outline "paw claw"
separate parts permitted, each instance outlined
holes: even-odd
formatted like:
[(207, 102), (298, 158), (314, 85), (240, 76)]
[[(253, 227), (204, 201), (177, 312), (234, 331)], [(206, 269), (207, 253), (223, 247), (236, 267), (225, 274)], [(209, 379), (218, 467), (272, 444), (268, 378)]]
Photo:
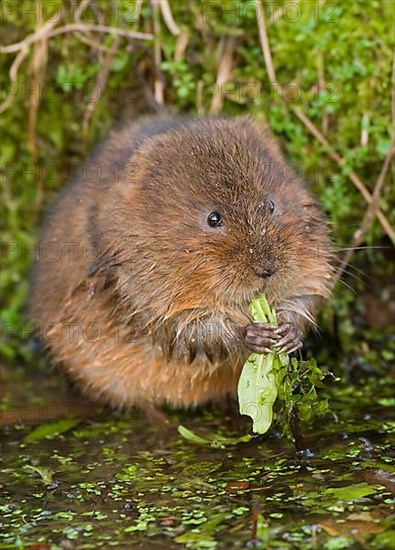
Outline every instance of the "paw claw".
[(279, 353), (284, 353), (289, 354), (303, 347), (303, 343), (301, 342), (298, 343), (292, 346), (284, 346), (280, 351), (279, 349)]
[(302, 343), (300, 339), (300, 332), (294, 324), (290, 323), (286, 323), (278, 327), (271, 324), (254, 323), (244, 327), (243, 336), (244, 343), (248, 349), (257, 353), (269, 353), (273, 349), (280, 353), (290, 353), (302, 347)]

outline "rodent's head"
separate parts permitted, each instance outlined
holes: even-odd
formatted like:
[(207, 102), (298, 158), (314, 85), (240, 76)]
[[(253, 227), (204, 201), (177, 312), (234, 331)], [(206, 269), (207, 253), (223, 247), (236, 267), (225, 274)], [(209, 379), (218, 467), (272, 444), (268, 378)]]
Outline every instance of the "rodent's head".
[(112, 216), (117, 231), (120, 247), (118, 274), (123, 289), (141, 300), (148, 293), (153, 304), (164, 307), (162, 314), (170, 315), (184, 309), (207, 309), (216, 305), (247, 307), (252, 297), (264, 292), (274, 304), (295, 296), (326, 294), (331, 270), (328, 232), (322, 215), (298, 177), (277, 151), (270, 136), (261, 135), (247, 118), (233, 120), (215, 119), (201, 119), (186, 122), (175, 128), (145, 139), (131, 158), (126, 169)]

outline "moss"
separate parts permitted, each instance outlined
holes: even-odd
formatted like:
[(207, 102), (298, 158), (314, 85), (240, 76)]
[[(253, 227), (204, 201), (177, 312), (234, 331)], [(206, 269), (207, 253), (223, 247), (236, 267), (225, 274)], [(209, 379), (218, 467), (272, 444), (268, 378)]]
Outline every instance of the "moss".
[[(336, 243), (347, 245), (366, 205), (346, 175), (348, 170), (355, 169), (368, 188), (372, 189), (390, 145), (392, 48), (394, 43), (392, 1), (363, 1), (320, 3), (303, 0), (298, 3), (280, 1), (265, 8), (273, 60), (278, 80), (289, 101), (285, 104), (269, 82), (260, 46), (253, 2), (212, 0), (208, 2), (170, 2), (175, 22), (189, 38), (185, 51), (176, 58), (177, 42), (160, 17), (160, 32), (156, 34), (162, 53), (161, 71), (165, 82), (165, 102), (173, 111), (195, 113), (200, 101), (202, 111), (209, 112), (216, 81), (219, 56), (227, 36), (237, 39), (230, 82), (223, 87), (222, 113), (233, 115), (250, 112), (255, 117), (267, 116), (288, 153), (310, 180), (332, 222)], [(1, 163), (5, 173), (2, 185), (3, 198), (1, 216), (3, 269), (0, 284), (3, 304), (1, 320), (5, 325), (1, 346), (6, 357), (32, 356), (21, 326), (28, 291), (27, 272), (35, 253), (36, 227), (43, 210), (58, 188), (62, 186), (93, 144), (104, 135), (112, 124), (125, 116), (133, 120), (143, 109), (141, 99), (143, 86), (134, 75), (141, 74), (147, 88), (152, 88), (154, 73), (152, 62), (153, 41), (134, 42), (122, 37), (110, 65), (108, 79), (97, 103), (88, 131), (84, 133), (83, 121), (92, 93), (98, 89), (97, 77), (106, 54), (96, 46), (111, 48), (116, 38), (108, 34), (91, 34), (87, 43), (81, 34), (70, 32), (53, 37), (47, 42), (48, 60), (41, 73), (34, 69), (33, 46), (19, 68), (15, 85), (11, 86), (8, 73), (16, 54), (3, 55), (0, 78), (2, 100), (11, 89), (13, 101), (3, 115)], [(150, 4), (144, 2), (138, 23), (136, 2), (122, 1), (116, 2), (96, 2), (82, 13), (81, 22), (94, 24), (98, 13), (106, 25), (153, 32), (153, 14)], [(3, 42), (10, 43), (22, 40), (41, 25), (28, 0), (14, 6), (7, 2), (3, 9), (4, 27)], [(334, 164), (317, 141), (294, 115), (289, 106), (299, 105), (347, 161), (346, 171)], [(73, 3), (58, 1), (43, 5), (43, 19), (59, 17), (56, 27), (74, 21)], [(389, 175), (379, 204), (390, 219), (395, 211), (391, 206), (390, 179)], [(385, 234), (376, 219), (366, 235), (366, 243), (380, 242)], [(28, 123), (33, 110), (31, 89), (41, 90), (36, 123)], [(373, 250), (370, 254), (359, 253), (359, 264), (365, 256), (371, 264), (382, 260), (382, 251)], [(361, 145), (362, 127), (367, 129), (368, 141)], [(341, 315), (347, 316), (350, 304), (346, 302)], [(63, 20), (59, 19), (61, 5), (65, 14)], [(336, 299), (344, 300), (340, 291)]]

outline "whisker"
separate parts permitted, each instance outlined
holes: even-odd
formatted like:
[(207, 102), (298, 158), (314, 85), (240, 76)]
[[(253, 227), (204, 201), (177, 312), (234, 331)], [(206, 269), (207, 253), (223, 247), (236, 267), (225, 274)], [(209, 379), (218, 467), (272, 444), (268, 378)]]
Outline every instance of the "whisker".
[(339, 252), (342, 251), (350, 251), (350, 250), (354, 251), (361, 250), (380, 249), (392, 248), (388, 246), (372, 245), (365, 245), (367, 246), (349, 247), (343, 247), (335, 248), (333, 249)]
[(371, 279), (371, 277), (366, 273), (362, 270), (351, 264), (348, 264), (346, 268), (345, 266), (344, 273), (345, 273), (351, 276), (358, 277), (354, 274), (349, 272), (349, 270), (353, 270), (357, 272), (360, 276), (366, 279)]
[(355, 280), (357, 281), (361, 281), (363, 275), (366, 278), (364, 279), (368, 279), (368, 276), (362, 272), (356, 274), (351, 272), (348, 267), (341, 271), (343, 273)]
[(347, 283), (342, 279), (340, 278), (338, 282), (342, 284), (349, 290), (354, 294), (357, 295), (357, 293), (354, 288), (353, 288)]

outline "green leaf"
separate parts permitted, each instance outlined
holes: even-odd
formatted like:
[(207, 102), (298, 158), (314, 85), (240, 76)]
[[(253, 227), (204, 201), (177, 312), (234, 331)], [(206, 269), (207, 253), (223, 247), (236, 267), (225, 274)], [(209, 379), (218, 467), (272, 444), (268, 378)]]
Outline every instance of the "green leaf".
[(259, 434), (263, 434), (268, 431), (271, 425), (273, 417), (273, 406), (277, 396), (276, 378), (273, 369), (273, 354), (252, 354), (244, 365), (238, 384), (238, 390), (239, 408), (240, 414), (250, 416), (253, 421), (253, 431)]
[(198, 444), (210, 444), (210, 441), (199, 436), (195, 434), (195, 433), (181, 425), (178, 426), (178, 431), (182, 437), (193, 443)]
[(111, 66), (111, 70), (115, 72), (119, 72), (126, 68), (127, 65), (130, 58), (130, 55), (126, 52), (119, 52), (113, 60)]
[(337, 536), (332, 538), (323, 545), (324, 550), (340, 550), (348, 548), (353, 544), (353, 539), (352, 539), (348, 537), (341, 536)]
[[(240, 414), (250, 416), (253, 421), (253, 431), (259, 434), (263, 434), (268, 431), (272, 423), (273, 417), (273, 406), (276, 400), (278, 392), (276, 371), (289, 364), (289, 358), (284, 354), (279, 355), (275, 353), (265, 354), (259, 354), (253, 353), (249, 357), (242, 370), (238, 385), (238, 397)], [(254, 322), (259, 323), (268, 323), (277, 324), (276, 313), (271, 309), (265, 296), (262, 295), (252, 301), (249, 307), (249, 311)]]
[(80, 418), (67, 418), (51, 423), (45, 424), (38, 426), (25, 437), (24, 440), (30, 442), (34, 441), (38, 441), (46, 438), (50, 439), (54, 438), (59, 435), (70, 430), (76, 426), (80, 422)]
[(234, 438), (230, 437), (217, 436), (213, 436), (208, 439), (203, 438), (199, 436), (192, 431), (181, 425), (178, 427), (178, 431), (182, 437), (195, 444), (202, 444), (207, 445), (213, 448), (221, 449), (230, 446), (248, 442), (251, 440), (251, 436), (249, 434), (239, 437)]
[(366, 496), (377, 492), (376, 488), (368, 483), (364, 482), (365, 483), (355, 484), (349, 486), (337, 488), (329, 488), (324, 491), (325, 495), (333, 496), (336, 500), (340, 500), (348, 502), (362, 498)]
[[(283, 353), (279, 354), (274, 351), (267, 354), (251, 354), (243, 367), (238, 385), (239, 414), (251, 416), (253, 423), (253, 432), (260, 434), (266, 433), (270, 428), (273, 418), (273, 406), (278, 396), (285, 414), (281, 415), (285, 433), (291, 432), (289, 421), (293, 409), (296, 408), (301, 420), (305, 422), (310, 422), (317, 416), (325, 414), (329, 407), (326, 399), (320, 399), (317, 394), (316, 387), (323, 387), (322, 381), (326, 374), (319, 368), (314, 358), (307, 361), (299, 361), (294, 357), (290, 359), (288, 355)], [(270, 307), (265, 296), (261, 295), (249, 304), (249, 311), (254, 323), (265, 323), (278, 324), (275, 310)]]
[(53, 471), (45, 467), (28, 465), (25, 465), (23, 469), (28, 470), (34, 472), (38, 474), (45, 485), (49, 485), (52, 483)]

